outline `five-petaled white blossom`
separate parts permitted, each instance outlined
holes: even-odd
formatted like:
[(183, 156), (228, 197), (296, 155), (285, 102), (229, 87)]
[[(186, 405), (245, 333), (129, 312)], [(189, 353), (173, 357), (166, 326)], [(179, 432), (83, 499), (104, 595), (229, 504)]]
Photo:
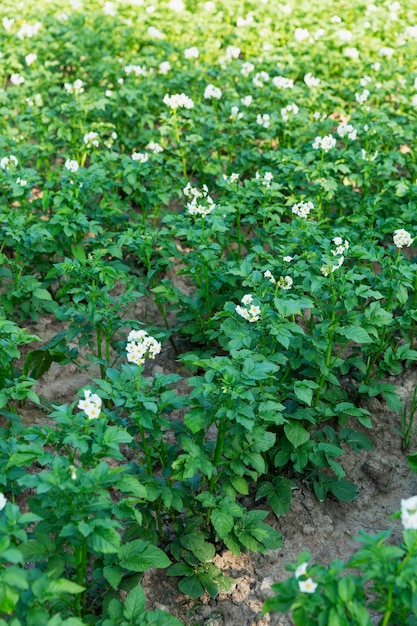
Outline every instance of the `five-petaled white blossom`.
[(165, 94), (163, 101), (168, 107), (174, 110), (181, 108), (191, 109), (195, 106), (193, 100), (183, 93), (179, 94), (172, 94), (174, 95)]
[(398, 229), (394, 231), (394, 233), (393, 240), (395, 245), (397, 248), (408, 247), (411, 245), (414, 240), (411, 236), (409, 232), (404, 229)]
[(161, 352), (162, 346), (156, 339), (143, 330), (132, 330), (128, 335), (126, 348), (128, 361), (137, 365), (143, 365), (146, 357), (153, 359)]
[(318, 585), (311, 579), (313, 578), (309, 578), (305, 580), (298, 580), (298, 583), (300, 591), (304, 593), (314, 593)]
[(298, 217), (305, 218), (309, 215), (310, 211), (314, 210), (314, 206), (313, 202), (309, 201), (302, 201), (300, 202), (295, 204), (292, 208), (292, 213), (298, 216)]
[(89, 420), (95, 419), (99, 417), (101, 412), (102, 400), (98, 395), (93, 393), (89, 390), (84, 390), (84, 400), (80, 400), (77, 406), (77, 408), (81, 409), (85, 413)]

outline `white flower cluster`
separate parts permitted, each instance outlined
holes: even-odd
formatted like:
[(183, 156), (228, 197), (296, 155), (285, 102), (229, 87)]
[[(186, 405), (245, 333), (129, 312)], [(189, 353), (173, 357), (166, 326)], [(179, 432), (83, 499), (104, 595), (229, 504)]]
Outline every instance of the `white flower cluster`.
[[(202, 191), (194, 187), (188, 182), (186, 186), (183, 190), (184, 195), (189, 198), (191, 198), (191, 200), (186, 206), (188, 214), (195, 216), (195, 214), (204, 218), (212, 212), (216, 207), (213, 200), (209, 194), (207, 185), (203, 185)], [(202, 198), (205, 203), (201, 202)]]
[(18, 86), (22, 85), (25, 81), (24, 77), (21, 75), (17, 73), (12, 73), (10, 76), (10, 81), (13, 85)]
[(247, 61), (245, 62), (243, 62), (241, 69), (241, 73), (244, 77), (248, 77), (250, 73), (254, 71), (255, 67), (256, 66), (252, 63)]
[(99, 136), (97, 132), (92, 131), (90, 132), (85, 134), (83, 138), (83, 142), (86, 144), (87, 148), (98, 147), (99, 147)]
[(302, 580), (298, 580), (303, 576), (307, 576), (307, 570), (308, 564), (309, 563), (305, 562), (298, 566), (295, 572), (295, 578), (297, 579), (300, 591), (304, 593), (314, 593), (317, 587), (317, 583), (313, 582), (311, 577)]
[(342, 124), (338, 126), (337, 130), (337, 134), (342, 138), (346, 136), (348, 137), (348, 139), (353, 141), (357, 139), (357, 130), (350, 124)]
[(409, 232), (404, 229), (398, 229), (394, 231), (394, 233), (393, 240), (395, 245), (397, 248), (408, 247), (411, 245), (414, 240), (411, 236)]
[(163, 148), (159, 143), (151, 141), (147, 144), (146, 149), (154, 153), (155, 154), (163, 152), (164, 149)]
[(351, 60), (355, 60), (359, 59), (359, 54), (360, 54), (358, 49), (354, 47), (348, 47), (344, 49), (344, 55), (347, 57), (353, 59)]
[(143, 330), (132, 330), (129, 334), (127, 340), (128, 342), (126, 346), (127, 356), (127, 360), (132, 363), (139, 365), (143, 365), (145, 361), (145, 357), (148, 357), (152, 359), (161, 352), (162, 346), (156, 339)]
[(349, 243), (346, 239), (344, 240), (340, 237), (334, 237), (332, 241), (335, 244), (336, 248), (331, 250), (331, 253), (335, 256), (343, 255), (347, 251), (349, 247)]
[(223, 177), (224, 181), (230, 184), (237, 182), (238, 182), (239, 178), (239, 173), (233, 173), (228, 177), (227, 175), (223, 174)]
[(149, 160), (149, 156), (147, 153), (133, 152), (131, 156), (131, 157), (133, 161), (138, 161), (143, 164), (147, 162)]
[(305, 218), (309, 215), (310, 211), (314, 210), (314, 206), (313, 202), (309, 201), (302, 201), (300, 202), (295, 204), (292, 208), (292, 213), (298, 216), (298, 217)]
[(174, 95), (165, 94), (163, 101), (166, 105), (172, 109), (177, 110), (175, 109), (182, 108), (191, 109), (194, 107), (194, 103), (192, 99), (187, 96), (183, 93), (179, 94), (172, 94)]
[(17, 167), (18, 163), (18, 159), (13, 155), (9, 155), (11, 156), (6, 156), (1, 158), (0, 161), (0, 168), (7, 171), (8, 170), (12, 168)]
[(298, 114), (299, 110), (299, 108), (296, 103), (291, 103), (281, 109), (281, 115), (284, 122), (287, 122), (289, 119), (289, 115), (291, 112), (294, 116)]
[(318, 78), (314, 77), (311, 72), (308, 72), (304, 77), (304, 81), (307, 86), (311, 88), (314, 88), (319, 86), (321, 82), (322, 81)]
[(147, 76), (148, 72), (146, 68), (146, 67), (138, 65), (131, 64), (124, 67), (124, 70), (127, 75), (133, 74), (136, 76)]
[(261, 71), (255, 75), (252, 81), (255, 87), (260, 87), (260, 88), (264, 86), (264, 83), (268, 82), (270, 79), (270, 77), (268, 73), (264, 71)]
[(360, 94), (359, 92), (355, 93), (355, 99), (358, 104), (362, 104), (367, 101), (368, 97), (369, 97), (370, 93), (368, 89), (363, 89), (363, 90)]
[(258, 170), (255, 175), (255, 179), (258, 180), (262, 180), (262, 185), (269, 188), (273, 179), (273, 174), (270, 172), (265, 172), (265, 173), (262, 179), (260, 174)]
[(226, 63), (230, 63), (233, 59), (238, 59), (241, 53), (241, 49), (237, 46), (229, 45), (226, 49), (225, 53), (225, 57), (223, 57), (219, 58), (219, 64), (223, 67)]
[(37, 106), (39, 107), (43, 106), (43, 99), (41, 94), (37, 93), (32, 97), (34, 98), (27, 98), (25, 99), (28, 106), (31, 107)]
[(22, 39), (26, 37), (30, 38), (38, 34), (39, 30), (40, 29), (42, 25), (39, 21), (34, 24), (24, 23), (21, 27), (17, 33), (17, 38)]
[(404, 529), (417, 530), (417, 496), (414, 496), (407, 499), (401, 499), (401, 519)]
[(279, 89), (286, 89), (293, 88), (294, 86), (294, 81), (291, 79), (281, 76), (277, 76), (272, 78), (272, 82), (275, 87)]
[(222, 92), (220, 88), (216, 87), (212, 84), (210, 84), (206, 86), (204, 93), (204, 98), (207, 99), (220, 99), (222, 95)]
[(278, 288), (284, 289), (285, 290), (289, 290), (292, 288), (293, 284), (293, 279), (289, 276), (279, 276), (281, 277), (277, 281), (272, 274), (270, 270), (266, 270), (264, 273), (264, 277), (268, 279), (272, 284), (276, 284)]
[(233, 106), (231, 107), (231, 111), (230, 118), (234, 121), (236, 121), (241, 119), (244, 117), (244, 113), (239, 111), (239, 107), (237, 106)]
[(245, 294), (241, 300), (241, 303), (245, 306), (236, 305), (235, 309), (238, 314), (246, 320), (252, 323), (258, 321), (260, 317), (260, 307), (253, 304), (253, 297), (249, 294)]
[(241, 98), (241, 103), (243, 106), (248, 107), (252, 104), (253, 98), (253, 96), (249, 95)]
[(31, 65), (37, 60), (37, 54), (35, 53), (30, 53), (26, 55), (25, 58), (26, 65), (30, 66)]
[(78, 171), (79, 167), (79, 165), (77, 161), (76, 160), (66, 159), (65, 163), (64, 164), (65, 169), (73, 173), (75, 173)]
[(96, 394), (92, 394), (91, 390), (84, 390), (84, 400), (80, 400), (77, 406), (77, 408), (81, 409), (85, 413), (89, 420), (95, 419), (99, 417), (101, 412), (102, 401), (100, 397)]
[(294, 33), (294, 37), (297, 42), (300, 42), (306, 39), (310, 39), (310, 34), (308, 30), (308, 29), (303, 28), (299, 27), (295, 29)]
[(312, 145), (313, 149), (321, 149), (325, 152), (327, 152), (336, 146), (336, 139), (330, 134), (327, 135), (323, 137), (317, 136), (314, 141)]
[(164, 75), (168, 73), (172, 68), (170, 62), (168, 61), (164, 61), (160, 63), (159, 68), (159, 72)]
[(197, 59), (199, 56), (199, 51), (197, 47), (193, 46), (189, 48), (184, 50), (184, 57), (187, 59)]
[(84, 92), (84, 83), (81, 79), (77, 79), (72, 83), (65, 83), (64, 86), (65, 90), (69, 93), (73, 93), (76, 95), (80, 94)]
[(377, 157), (379, 153), (377, 149), (373, 155), (368, 154), (366, 150), (365, 149), (361, 149), (361, 153), (362, 159), (369, 162), (373, 162)]
[(16, 180), (16, 184), (22, 187), (28, 186), (26, 185), (28, 184), (27, 180), (23, 179), (19, 177)]
[(266, 129), (270, 126), (270, 115), (268, 114), (258, 114), (256, 120), (257, 124), (261, 126)]

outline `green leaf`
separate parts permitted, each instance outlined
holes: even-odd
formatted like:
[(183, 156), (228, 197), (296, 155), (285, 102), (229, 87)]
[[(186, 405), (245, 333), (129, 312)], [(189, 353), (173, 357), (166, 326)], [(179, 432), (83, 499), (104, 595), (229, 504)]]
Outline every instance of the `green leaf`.
[(339, 334), (356, 343), (361, 344), (372, 343), (373, 339), (370, 336), (366, 330), (358, 326), (351, 325), (344, 327), (340, 327), (336, 330)]
[(119, 551), (120, 543), (120, 534), (113, 528), (99, 525), (101, 526), (95, 526), (93, 534), (88, 537), (89, 544), (94, 552), (97, 554), (107, 554), (116, 553)]
[(284, 431), (287, 438), (294, 447), (297, 448), (309, 440), (310, 436), (309, 432), (299, 423), (287, 423), (284, 427)]
[(162, 550), (146, 541), (139, 540), (135, 540), (122, 545), (119, 552), (120, 565), (129, 571), (142, 572), (152, 567), (161, 568), (166, 568), (171, 564), (170, 560)]
[(117, 589), (122, 578), (122, 569), (116, 565), (111, 566), (105, 566), (103, 569), (103, 575), (104, 577), (113, 589)]
[(304, 385), (300, 382), (296, 382), (294, 386), (294, 392), (297, 398), (302, 402), (311, 407), (313, 396), (313, 390), (310, 388)]
[(201, 562), (211, 561), (215, 555), (215, 547), (213, 544), (206, 542), (202, 534), (195, 533), (181, 537), (181, 543), (186, 549), (190, 550), (195, 557)]
[(33, 291), (33, 296), (41, 300), (43, 300), (52, 301), (52, 297), (48, 290), (42, 288), (38, 288)]
[(146, 600), (145, 595), (141, 586), (137, 585), (128, 595), (125, 601), (123, 615), (126, 619), (131, 620), (138, 620), (142, 617), (145, 607)]
[(201, 597), (204, 593), (204, 589), (197, 575), (193, 574), (194, 575), (186, 577), (179, 581), (178, 587), (181, 591), (187, 595), (193, 598), (197, 598)]
[(83, 592), (85, 588), (71, 581), (64, 579), (56, 579), (48, 582), (45, 588), (45, 592), (51, 595), (59, 595), (65, 593), (73, 594), (77, 594)]
[(221, 540), (232, 530), (234, 523), (234, 518), (226, 511), (222, 509), (214, 509), (211, 513), (210, 519), (212, 524)]
[(346, 502), (350, 501), (354, 499), (358, 496), (359, 491), (357, 486), (345, 479), (342, 479), (338, 481), (331, 482), (328, 489), (337, 498), (342, 501)]
[(147, 491), (145, 486), (141, 484), (139, 480), (133, 476), (125, 475), (120, 477), (117, 483), (117, 488), (124, 493), (127, 493), (133, 495), (138, 498), (143, 499), (147, 498)]

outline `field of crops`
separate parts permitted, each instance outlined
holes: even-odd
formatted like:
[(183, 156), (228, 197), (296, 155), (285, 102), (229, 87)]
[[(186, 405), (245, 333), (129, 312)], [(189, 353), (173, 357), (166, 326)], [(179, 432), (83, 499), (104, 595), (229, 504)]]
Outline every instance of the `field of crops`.
[[(416, 258), (417, 144), (417, 8), (413, 3), (322, 0), (316, 2), (156, 0), (1, 0), (0, 11), (0, 626), (141, 626), (289, 624), (334, 626), (417, 625), (417, 501), (416, 450), (417, 272)], [(305, 552), (288, 558), (284, 525), (302, 501), (322, 512), (339, 505), (342, 519), (362, 496), (354, 463), (371, 458), (380, 460), (378, 475), (401, 471), (404, 488), (396, 484), (395, 501), (377, 500), (386, 520), (385, 530), (360, 534), (361, 545), (324, 566)], [(232, 595), (238, 574), (222, 566), (222, 559), (279, 553), (290, 571), (272, 587), (264, 584), (251, 618), (227, 618), (220, 601)], [(144, 581), (152, 575), (173, 585), (187, 602), (187, 609), (146, 602)], [(189, 608), (211, 605), (210, 615)], [(366, 461), (363, 472), (372, 478), (373, 465)]]

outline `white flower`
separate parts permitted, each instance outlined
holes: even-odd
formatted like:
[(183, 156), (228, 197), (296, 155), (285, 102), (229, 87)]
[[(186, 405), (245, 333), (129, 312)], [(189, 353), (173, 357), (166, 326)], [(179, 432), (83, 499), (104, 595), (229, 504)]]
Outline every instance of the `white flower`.
[(147, 34), (151, 37), (155, 39), (164, 39), (165, 37), (165, 35), (155, 27), (154, 26), (150, 26), (147, 31)]
[(256, 120), (257, 124), (262, 126), (265, 129), (269, 127), (270, 123), (270, 115), (268, 114), (258, 114)]
[(325, 151), (326, 152), (330, 150), (336, 146), (336, 139), (330, 134), (323, 137), (317, 136), (314, 141), (312, 145), (313, 149), (321, 149)]
[(273, 283), (271, 284), (276, 284), (276, 281), (272, 274), (270, 270), (266, 270), (264, 273), (264, 277), (269, 279), (269, 282)]
[(151, 141), (151, 143), (150, 141), (146, 147), (146, 149), (147, 149), (155, 154), (163, 152), (164, 149), (163, 148), (159, 143)]
[(361, 92), (363, 93), (355, 93), (355, 99), (358, 104), (363, 104), (368, 98), (370, 94), (369, 90), (367, 89), (365, 89)]
[(226, 59), (227, 61), (231, 61), (232, 59), (236, 59), (240, 56), (241, 50), (240, 48), (236, 46), (231, 45), (226, 48)]
[(166, 74), (172, 69), (169, 61), (165, 61), (159, 64), (159, 72), (164, 75)]
[(5, 30), (8, 31), (9, 31), (14, 23), (14, 18), (12, 18), (4, 17), (2, 20), (2, 24)]
[(64, 166), (65, 168), (73, 173), (75, 173), (78, 171), (79, 167), (79, 165), (77, 161), (76, 160), (66, 159)]
[(131, 156), (132, 160), (137, 161), (138, 161), (143, 164), (147, 162), (149, 160), (149, 156), (147, 153), (143, 153), (133, 152)]
[(261, 71), (255, 75), (252, 81), (255, 86), (258, 87), (263, 87), (264, 83), (269, 81), (270, 77), (268, 73), (264, 71)]
[(170, 0), (169, 4), (168, 5), (170, 9), (174, 11), (179, 12), (183, 11), (185, 8), (185, 6), (182, 0)]
[(349, 243), (346, 239), (344, 240), (340, 237), (335, 237), (334, 239), (333, 237), (333, 242), (336, 246), (336, 248), (331, 250), (331, 253), (335, 256), (343, 255), (348, 249), (349, 247)]
[(353, 37), (352, 32), (346, 29), (340, 29), (336, 34), (341, 41), (351, 41)]
[(4, 509), (7, 503), (7, 499), (5, 498), (4, 494), (0, 492), (0, 511)]
[(31, 65), (37, 60), (37, 56), (36, 53), (31, 53), (27, 55), (26, 54), (25, 59), (26, 65), (30, 66)]
[(241, 300), (242, 304), (247, 305), (252, 303), (253, 301), (253, 297), (251, 294), (247, 294), (243, 296)]
[(211, 84), (210, 84), (206, 86), (204, 93), (204, 98), (207, 99), (220, 99), (222, 95), (222, 91), (218, 88)]
[(17, 73), (12, 73), (10, 77), (10, 81), (13, 85), (18, 86), (19, 86), (25, 82), (25, 81), (24, 77)]
[(359, 52), (357, 48), (352, 47), (348, 47), (344, 49), (344, 54), (345, 56), (354, 60), (357, 60), (359, 57)]
[(373, 162), (377, 157), (379, 153), (377, 150), (374, 154), (375, 155), (368, 155), (366, 150), (365, 149), (361, 149), (361, 153), (362, 159), (367, 161), (369, 162)]
[(314, 593), (317, 587), (317, 583), (313, 582), (312, 578), (309, 578), (305, 580), (299, 580), (298, 583), (300, 591), (304, 593)]
[(310, 201), (302, 201), (292, 206), (292, 213), (298, 216), (298, 217), (305, 218), (307, 217), (311, 210), (314, 210), (314, 204)]
[(320, 79), (313, 76), (311, 72), (309, 72), (304, 76), (304, 80), (305, 84), (309, 87), (317, 87), (319, 86), (321, 81)]
[(100, 146), (99, 145), (99, 136), (97, 132), (92, 131), (86, 134), (85, 134), (83, 138), (83, 142), (86, 144), (87, 148), (96, 147)]
[(42, 26), (40, 22), (35, 22), (37, 23), (33, 24), (24, 23), (21, 27), (17, 33), (17, 37), (22, 40), (25, 36), (30, 38), (36, 35), (41, 27)]
[(302, 41), (309, 38), (310, 36), (308, 29), (297, 27), (294, 32), (294, 37), (297, 42), (301, 42)]
[(127, 355), (127, 360), (138, 365), (142, 365), (147, 357), (154, 359), (157, 354), (159, 354), (162, 348), (161, 344), (153, 337), (143, 330), (134, 330), (129, 333), (127, 340), (128, 342), (126, 347)]
[(247, 14), (246, 18), (240, 17), (237, 18), (236, 25), (238, 27), (244, 27), (252, 25), (254, 21), (254, 18), (252, 14)]
[(1, 158), (0, 161), (0, 168), (4, 170), (8, 170), (12, 167), (17, 167), (18, 163), (18, 162), (17, 158), (13, 155), (9, 155), (11, 156), (6, 156)]
[(239, 111), (239, 107), (235, 106), (232, 106), (231, 109), (231, 114), (230, 116), (232, 120), (236, 121), (243, 118), (244, 116), (244, 114), (243, 113)]
[(285, 256), (284, 258), (283, 256), (283, 261), (289, 263), (293, 261), (293, 257), (289, 256)]
[(199, 51), (197, 47), (193, 46), (184, 50), (184, 57), (187, 59), (191, 59), (195, 58), (196, 60), (199, 56)]
[(19, 177), (16, 180), (16, 184), (22, 187), (26, 186), (28, 184), (26, 180)]
[(76, 95), (80, 94), (84, 92), (83, 82), (81, 79), (77, 79), (72, 83), (64, 83), (64, 87), (67, 92), (69, 93), (73, 93)]
[(417, 94), (413, 96), (411, 103), (413, 107), (417, 107)]
[(293, 88), (294, 86), (294, 81), (291, 79), (281, 76), (277, 76), (272, 78), (272, 82), (275, 87), (279, 89), (284, 89)]
[(308, 562), (304, 562), (298, 566), (294, 574), (296, 579), (306, 574), (308, 565)]
[(110, 2), (105, 2), (104, 6), (103, 7), (103, 12), (105, 15), (112, 16), (116, 16), (117, 12), (114, 3)]
[(277, 282), (279, 288), (286, 290), (290, 290), (292, 288), (293, 284), (293, 279), (289, 276), (281, 276)]
[(244, 106), (249, 107), (251, 104), (253, 100), (253, 97), (250, 95), (246, 96), (241, 98), (241, 104)]
[(223, 178), (225, 182), (232, 184), (233, 183), (238, 182), (239, 178), (239, 173), (233, 173), (228, 177), (227, 175), (223, 174)]
[(336, 265), (331, 264), (323, 265), (320, 269), (321, 273), (326, 277), (331, 273), (335, 272), (338, 268), (340, 268), (344, 261), (344, 257), (345, 256), (341, 255), (338, 260)]
[(281, 114), (282, 118), (285, 122), (289, 120), (289, 113), (292, 113), (293, 115), (297, 115), (299, 111), (299, 107), (294, 103), (290, 103), (285, 107), (281, 109)]
[(405, 246), (409, 247), (413, 242), (414, 240), (411, 236), (409, 232), (404, 229), (398, 229), (394, 231), (394, 233), (393, 240), (395, 245), (397, 248), (401, 248)]
[(210, 0), (208, 0), (204, 5), (204, 10), (207, 12), (212, 12), (216, 10), (216, 6), (214, 2)]
[(395, 51), (394, 49), (389, 47), (384, 46), (380, 48), (378, 53), (381, 57), (382, 56), (390, 58), (394, 55)]
[(181, 108), (191, 109), (194, 107), (194, 103), (192, 99), (187, 96), (183, 93), (179, 94), (172, 94), (174, 95), (165, 94), (163, 102), (172, 109), (176, 109)]
[(342, 20), (338, 15), (334, 15), (330, 20), (331, 23), (341, 23), (342, 21)]
[(90, 390), (84, 390), (84, 400), (80, 400), (77, 407), (83, 411), (90, 420), (98, 418), (100, 415), (102, 403), (101, 398), (96, 394), (92, 394)]
[(343, 124), (338, 126), (337, 130), (337, 134), (342, 138), (346, 136), (351, 140), (356, 140), (357, 136), (357, 130), (350, 124)]
[(255, 67), (255, 66), (253, 63), (249, 62), (245, 62), (242, 64), (241, 73), (242, 75), (246, 77), (248, 77), (251, 72), (254, 71)]
[[(262, 181), (262, 185), (266, 187), (270, 187), (270, 185), (273, 179), (273, 174), (270, 172), (266, 172), (263, 177)], [(257, 170), (255, 177), (256, 181), (261, 179), (261, 174)]]
[(401, 499), (401, 519), (404, 529), (417, 530), (417, 496), (414, 496), (407, 499)]
[(146, 67), (138, 65), (131, 64), (124, 67), (124, 70), (127, 75), (133, 74), (136, 76), (147, 76), (148, 72), (146, 68)]

